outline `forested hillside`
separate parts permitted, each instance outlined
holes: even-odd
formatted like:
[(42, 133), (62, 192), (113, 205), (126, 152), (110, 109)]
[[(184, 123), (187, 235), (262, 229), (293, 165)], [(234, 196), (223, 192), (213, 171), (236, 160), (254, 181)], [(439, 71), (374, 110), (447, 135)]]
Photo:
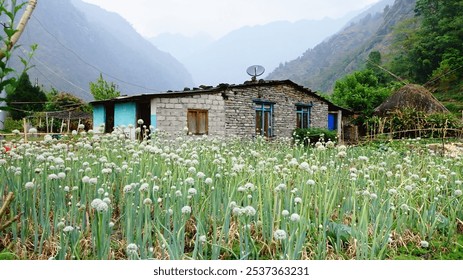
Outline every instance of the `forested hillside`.
[[(406, 19), (413, 18), (414, 12), (415, 0), (398, 0), (391, 6), (386, 6), (382, 12), (377, 12), (377, 7), (365, 12), (364, 18), (356, 19), (342, 30), (312, 49), (308, 49), (302, 56), (297, 59), (281, 65), (274, 71), (268, 75), (267, 79), (289, 79), (315, 90), (323, 92), (331, 92), (333, 88), (335, 81), (354, 71), (363, 67), (370, 52), (375, 51), (379, 51), (384, 54), (389, 53), (392, 42), (392, 33), (396, 24)], [(383, 4), (391, 1), (381, 1), (378, 5)]]
[[(379, 42), (389, 42), (380, 44), (385, 47), (370, 49), (362, 64), (354, 71), (337, 80), (334, 85), (333, 95), (326, 96), (337, 104), (352, 109), (360, 115), (355, 121), (368, 129), (373, 128), (374, 133), (382, 133), (384, 129), (391, 131), (410, 130), (437, 127), (443, 127), (457, 129), (462, 127), (461, 116), (463, 108), (462, 80), (463, 56), (463, 0), (417, 0), (412, 16), (391, 25), (390, 32), (384, 32), (385, 36)], [(434, 97), (443, 103), (446, 109), (439, 105), (441, 109), (437, 111), (419, 109), (436, 101)], [(397, 7), (414, 1), (397, 0), (395, 4), (384, 16), (385, 23), (392, 11), (398, 11)], [(377, 109), (387, 98), (390, 110), (386, 112)], [(395, 94), (400, 87), (402, 94), (399, 98)], [(388, 119), (388, 125), (385, 126), (384, 118)], [(376, 113), (382, 114), (380, 119)], [(389, 23), (395, 17), (390, 17)], [(404, 90), (404, 84), (409, 88)]]
[(394, 35), (395, 41), (391, 53), (391, 59), (385, 63), (385, 66), (398, 75), (409, 81), (421, 84), (430, 89), (439, 100), (450, 110), (455, 113), (460, 113), (463, 109), (463, 0), (417, 0), (415, 17), (398, 25), (395, 29)]

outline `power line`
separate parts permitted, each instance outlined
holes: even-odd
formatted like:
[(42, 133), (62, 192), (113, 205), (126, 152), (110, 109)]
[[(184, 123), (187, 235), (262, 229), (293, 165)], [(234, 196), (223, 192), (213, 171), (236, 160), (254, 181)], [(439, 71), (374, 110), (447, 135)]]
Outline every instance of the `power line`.
[[(47, 80), (52, 87), (53, 88), (58, 88), (54, 83), (54, 82), (49, 79), (47, 75), (46, 75), (37, 67), (33, 69), (37, 71), (37, 72), (41, 74), (44, 79)], [(29, 39), (29, 42), (32, 42), (32, 39), (28, 28), (25, 29), (25, 35), (26, 33)], [(62, 78), (58, 76), (58, 78), (59, 78), (61, 79)]]
[(430, 84), (436, 81), (437, 80), (441, 79), (441, 78), (446, 76), (460, 69), (461, 68), (463, 68), (463, 65), (460, 65), (460, 66), (452, 70), (447, 71), (435, 78), (425, 83), (423, 86)]
[(33, 15), (32, 17), (37, 21), (44, 31), (50, 35), (53, 38), (64, 48), (73, 54), (82, 62), (88, 66), (105, 75), (118, 81), (119, 82), (132, 86), (140, 88), (146, 90), (158, 92), (162, 92), (161, 90), (149, 88), (142, 86), (129, 82), (122, 80), (110, 74), (106, 73), (94, 65), (90, 63), (89, 63), (85, 60), (78, 54), (75, 51), (64, 44), (53, 34), (49, 31), (47, 29), (41, 22), (38, 18)]
[[(43, 66), (49, 71), (55, 75), (59, 78), (65, 81), (78, 89), (79, 89), (86, 93), (91, 95), (92, 94), (88, 91), (75, 84), (71, 81), (61, 76), (57, 73), (50, 67), (40, 60), (35, 56), (34, 56), (31, 58)], [(21, 47), (20, 48), (24, 51), (22, 52), (26, 51)]]
[[(8, 109), (21, 112), (30, 113), (55, 113), (70, 112), (75, 111), (80, 108), (70, 108), (65, 110), (55, 111), (41, 111), (25, 110), (18, 108), (9, 106)], [(65, 107), (64, 105), (63, 107)]]
[(80, 103), (76, 103), (60, 104), (60, 102), (58, 101), (45, 101), (29, 102), (17, 101), (13, 101), (15, 102), (10, 102), (7, 104), (18, 105), (25, 105), (32, 104), (30, 105), (43, 104), (55, 104), (61, 107), (65, 107), (76, 108), (84, 106), (86, 104)]
[[(91, 93), (77, 85), (72, 82), (73, 81), (68, 80), (57, 73), (47, 65), (43, 62), (39, 60), (36, 56), (32, 56), (32, 59), (36, 60), (38, 62), (58, 78), (68, 83), (72, 86), (77, 88), (77, 89), (81, 90), (86, 93), (91, 95)], [(33, 68), (38, 72), (50, 83), (53, 88), (58, 88), (48, 77), (48, 76), (43, 73), (38, 67)], [(32, 41), (31, 37), (28, 29), (26, 29), (27, 36), (28, 36), (30, 41)], [(21, 45), (20, 48), (21, 49), (23, 53), (27, 54), (27, 52)]]
[(366, 59), (366, 61), (372, 64), (392, 76), (403, 84), (406, 85), (407, 83), (403, 80), (405, 79), (403, 79), (390, 71), (378, 64), (374, 62), (369, 59)]

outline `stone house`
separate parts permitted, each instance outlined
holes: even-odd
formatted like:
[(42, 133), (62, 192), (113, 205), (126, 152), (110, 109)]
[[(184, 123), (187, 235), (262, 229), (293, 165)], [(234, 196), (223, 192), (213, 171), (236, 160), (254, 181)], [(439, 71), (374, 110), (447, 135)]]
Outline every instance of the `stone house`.
[(341, 131), (346, 117), (351, 112), (332, 103), (309, 89), (303, 87), (289, 80), (275, 81), (268, 81), (260, 80), (237, 85), (220, 84), (216, 87), (208, 87), (204, 86), (191, 90), (187, 88), (183, 91), (144, 94), (129, 96), (124, 96), (109, 100), (97, 101), (92, 101), (94, 130), (96, 131), (101, 124), (105, 125), (106, 132), (111, 132), (113, 128), (120, 127), (137, 126), (137, 119), (143, 119), (146, 126), (164, 131), (174, 135), (182, 132), (187, 128), (190, 135), (233, 136), (247, 138), (261, 135), (269, 138), (282, 137), (291, 137), (294, 129), (299, 127), (304, 128), (312, 127), (325, 128), (338, 131), (338, 137), (342, 137)]

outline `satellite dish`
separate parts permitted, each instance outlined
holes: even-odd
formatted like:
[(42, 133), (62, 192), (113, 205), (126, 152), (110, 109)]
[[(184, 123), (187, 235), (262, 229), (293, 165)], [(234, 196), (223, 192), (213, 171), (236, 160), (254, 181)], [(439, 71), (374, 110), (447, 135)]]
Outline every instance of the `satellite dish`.
[(246, 71), (248, 75), (252, 76), (252, 79), (253, 81), (256, 80), (256, 77), (261, 75), (265, 72), (265, 68), (263, 66), (259, 65), (253, 65), (249, 67), (248, 67)]

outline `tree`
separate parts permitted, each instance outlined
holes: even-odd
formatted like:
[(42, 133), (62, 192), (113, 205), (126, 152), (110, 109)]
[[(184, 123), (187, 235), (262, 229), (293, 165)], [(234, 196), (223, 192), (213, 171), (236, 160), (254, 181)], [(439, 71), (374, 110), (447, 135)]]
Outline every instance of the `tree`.
[(76, 128), (78, 124), (76, 119), (81, 117), (85, 119), (85, 113), (91, 113), (91, 106), (81, 99), (77, 97), (70, 93), (64, 92), (59, 92), (55, 89), (51, 88), (53, 89), (47, 93), (48, 102), (46, 104), (44, 110), (48, 114), (42, 114), (39, 116), (48, 120), (47, 124), (47, 131), (50, 126), (59, 131), (60, 127), (62, 128), (63, 120), (67, 120), (68, 129)]
[[(416, 15), (421, 21), (421, 25), (417, 32), (418, 38), (415, 44), (410, 50), (409, 55), (411, 59), (416, 81), (420, 83), (428, 82), (429, 80), (438, 78), (448, 72), (460, 68), (463, 64), (463, 2), (460, 0), (417, 0), (416, 7)], [(459, 75), (453, 81), (457, 83), (463, 78), (462, 71), (458, 71)]]
[(53, 90), (48, 94), (48, 102), (46, 105), (45, 110), (49, 112), (64, 111), (78, 111), (89, 112), (90, 110), (88, 104), (81, 99), (69, 93), (63, 92), (58, 93), (55, 89), (51, 89)]
[(7, 94), (6, 101), (10, 110), (11, 117), (15, 120), (19, 120), (25, 117), (30, 115), (34, 112), (42, 111), (47, 100), (45, 93), (37, 85), (33, 86), (30, 81), (29, 76), (25, 71), (19, 79), (13, 92), (8, 92)]
[(393, 37), (393, 42), (391, 48), (391, 58), (387, 66), (392, 72), (399, 76), (408, 80), (414, 80), (414, 70), (412, 65), (416, 63), (416, 59), (412, 58), (410, 50), (414, 48), (417, 43), (419, 39), (417, 32), (420, 25), (420, 21), (415, 17), (403, 21), (394, 26)]
[(120, 96), (120, 92), (117, 88), (117, 85), (111, 82), (111, 83), (108, 82), (104, 80), (102, 75), (100, 72), (100, 76), (96, 82), (90, 82), (90, 90), (95, 100), (102, 100), (115, 98), (119, 96)]
[(383, 85), (379, 84), (378, 79), (372, 70), (367, 69), (362, 71), (357, 71), (337, 81), (335, 84), (332, 98), (333, 102), (341, 106), (347, 107), (359, 113), (364, 117), (370, 117), (374, 109), (378, 106), (389, 96), (391, 89)]
[(391, 74), (386, 73), (386, 72), (390, 72), (380, 65), (382, 64), (382, 60), (381, 53), (378, 51), (373, 51), (369, 53), (369, 54), (366, 65), (366, 69), (370, 70), (374, 73), (378, 80), (378, 83), (382, 85), (386, 85), (391, 79)]
[(463, 1), (459, 0), (416, 0), (415, 17), (405, 21), (395, 26), (394, 31), (394, 42), (392, 56), (389, 67), (395, 73), (403, 77), (407, 77), (415, 83), (424, 84), (434, 80), (441, 82), (440, 86), (445, 90), (449, 90), (459, 84), (463, 78), (463, 71), (460, 70), (463, 65)]
[[(37, 0), (31, 0), (18, 4), (16, 0), (7, 1), (5, 0), (0, 0), (0, 17), (2, 20), (3, 32), (0, 33), (0, 41), (2, 46), (0, 46), (0, 109), (5, 109), (2, 103), (5, 99), (2, 94), (4, 90), (12, 92), (16, 86), (18, 81), (16, 77), (13, 75), (16, 71), (8, 66), (8, 62), (12, 56), (13, 50), (17, 47), (17, 43), (25, 28), (27, 23), (33, 12), (37, 4)], [(16, 27), (14, 27), (18, 14), (27, 3), (27, 5)], [(25, 67), (23, 71), (24, 73), (27, 69), (28, 61), (21, 58), (21, 60)], [(35, 50), (36, 46), (33, 46), (33, 51)]]

